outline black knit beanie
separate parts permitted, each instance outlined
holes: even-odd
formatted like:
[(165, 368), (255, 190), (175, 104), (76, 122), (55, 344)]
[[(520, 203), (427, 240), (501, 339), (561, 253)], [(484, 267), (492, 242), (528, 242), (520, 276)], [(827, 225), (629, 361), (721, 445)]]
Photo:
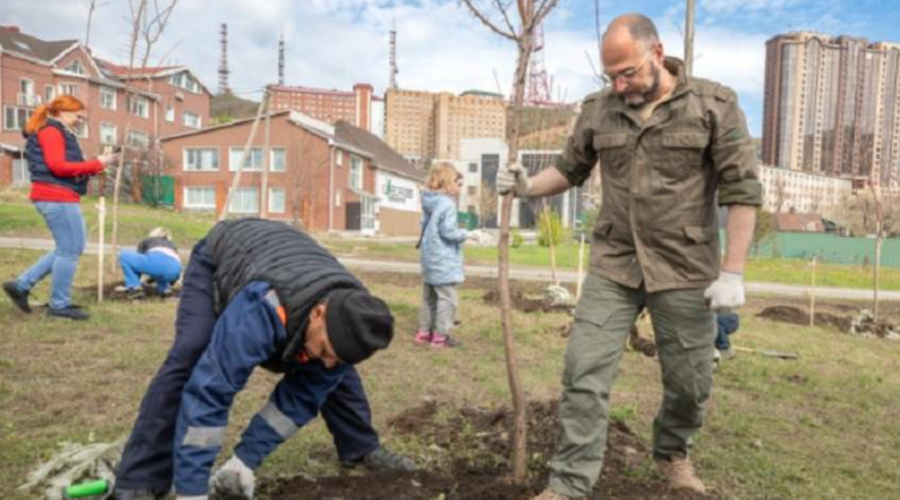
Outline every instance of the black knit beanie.
[(345, 363), (356, 364), (370, 357), (375, 351), (386, 348), (392, 340), (394, 319), (386, 303), (365, 290), (351, 289), (338, 289), (330, 292), (327, 297), (326, 325), (329, 339), (338, 358)]

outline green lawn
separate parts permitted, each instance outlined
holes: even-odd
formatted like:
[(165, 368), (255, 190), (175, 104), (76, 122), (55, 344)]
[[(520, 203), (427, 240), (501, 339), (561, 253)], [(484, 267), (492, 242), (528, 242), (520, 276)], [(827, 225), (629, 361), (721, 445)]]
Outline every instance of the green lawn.
[[(741, 353), (719, 370), (705, 428), (697, 437), (694, 457), (703, 478), (725, 498), (746, 499), (872, 500), (900, 498), (900, 427), (896, 426), (900, 396), (900, 343), (859, 339), (829, 330), (773, 323), (753, 316), (765, 305), (789, 304), (791, 300), (751, 297), (735, 340), (738, 346), (799, 352), (800, 360), (789, 362)], [(128, 433), (144, 390), (171, 343), (176, 302), (94, 303), (90, 295), (78, 293), (79, 302), (89, 307), (94, 317), (83, 324), (49, 319), (40, 314), (22, 315), (5, 299), (0, 299), (0, 407), (0, 499), (33, 500), (34, 494), (15, 490), (30, 470), (52, 455), (61, 442), (109, 441)], [(410, 340), (419, 307), (415, 280), (380, 275), (362, 277), (373, 291), (387, 300), (397, 317), (397, 337), (390, 349), (360, 366), (377, 424), (385, 443), (432, 467), (455, 456), (413, 436), (395, 434), (385, 425), (389, 418), (430, 399), (453, 406), (494, 406), (508, 402), (498, 311), (484, 304), (475, 283), (461, 290), (459, 338), (466, 344), (463, 351), (436, 351), (415, 347)], [(558, 330), (570, 320), (562, 313), (514, 316), (524, 386), (531, 400), (558, 398), (565, 343)], [(647, 442), (661, 395), (657, 362), (630, 352), (624, 356), (613, 396), (612, 414), (626, 421)], [(260, 482), (288, 474), (330, 475), (338, 471), (330, 437), (319, 421), (292, 438), (258, 472)], [(228, 450), (242, 428), (263, 404), (277, 377), (260, 370), (231, 411)], [(39, 255), (34, 251), (0, 249), (0, 277), (13, 276)], [(97, 262), (87, 255), (79, 268), (76, 286), (91, 286)], [(38, 301), (47, 297), (46, 281), (34, 292)]]
[[(204, 236), (215, 221), (214, 215), (209, 213), (179, 213), (164, 209), (155, 209), (141, 205), (123, 204), (120, 208), (119, 239), (122, 244), (132, 245), (144, 238), (149, 230), (157, 226), (165, 226), (171, 230), (178, 245), (185, 249)], [(0, 191), (0, 236), (18, 236), (42, 238), (50, 237), (43, 221), (27, 198), (27, 193), (19, 190)], [(323, 238), (322, 242), (335, 253), (360, 257), (407, 261), (418, 261), (418, 252), (412, 243), (385, 242), (371, 239), (350, 240), (338, 238)], [(811, 268), (808, 261), (786, 259), (750, 258), (746, 272), (746, 280), (806, 286), (811, 283)], [(819, 264), (816, 280), (818, 286), (857, 288), (872, 288), (874, 268), (870, 266)], [(550, 253), (548, 248), (535, 245), (524, 245), (517, 248), (511, 248), (511, 266), (550, 268)], [(465, 249), (466, 264), (492, 266), (497, 265), (497, 247), (477, 247), (469, 245)], [(572, 271), (577, 269), (578, 243), (570, 240), (556, 247), (556, 260), (558, 269)], [(90, 241), (97, 241), (97, 198), (86, 197), (81, 204), (87, 222)], [(881, 267), (880, 290), (900, 291), (900, 268)], [(111, 238), (111, 206), (108, 204), (106, 242)], [(585, 262), (590, 250), (588, 245), (585, 252)]]
[[(176, 242), (181, 248), (189, 248), (193, 243), (202, 238), (215, 222), (215, 215), (208, 213), (178, 213), (171, 210), (150, 208), (146, 206), (122, 203), (119, 208), (119, 239), (121, 243), (132, 245), (142, 240), (153, 227), (164, 226), (171, 231)], [(51, 237), (42, 218), (27, 198), (27, 192), (16, 190), (0, 191), (0, 236), (16, 236), (42, 238)], [(96, 197), (84, 197), (81, 202), (81, 208), (85, 216), (90, 241), (96, 242), (98, 237), (98, 201)], [(112, 230), (112, 200), (107, 200), (106, 233), (106, 243), (110, 242)]]
[[(794, 285), (808, 286), (811, 282), (812, 269), (809, 261), (792, 259), (756, 258), (750, 257), (746, 270), (746, 280)], [(418, 261), (418, 253), (412, 243), (387, 243), (367, 240), (355, 241), (328, 239), (326, 244), (336, 252), (355, 256), (410, 261)], [(873, 284), (874, 266), (827, 264), (819, 263), (816, 273), (816, 286), (855, 288), (871, 288)], [(511, 266), (550, 268), (550, 249), (536, 245), (524, 245), (510, 250)], [(498, 251), (496, 247), (484, 247), (466, 246), (464, 252), (466, 264), (493, 266), (497, 265)], [(574, 242), (565, 242), (556, 248), (557, 269), (571, 271), (577, 270), (579, 246)], [(882, 266), (880, 270), (880, 290), (900, 291), (900, 268)], [(589, 260), (589, 245), (585, 251), (585, 264)]]

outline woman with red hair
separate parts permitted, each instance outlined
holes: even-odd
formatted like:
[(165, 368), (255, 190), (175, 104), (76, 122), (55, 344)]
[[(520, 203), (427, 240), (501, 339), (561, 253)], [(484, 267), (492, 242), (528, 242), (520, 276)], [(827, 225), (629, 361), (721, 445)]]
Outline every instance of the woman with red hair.
[(25, 154), (31, 176), (32, 186), (30, 198), (50, 229), (57, 247), (46, 254), (15, 280), (3, 284), (4, 291), (23, 312), (31, 313), (28, 298), (31, 289), (48, 274), (52, 274), (52, 286), (48, 312), (50, 316), (79, 320), (89, 319), (87, 312), (71, 303), (70, 290), (78, 262), (86, 244), (86, 229), (79, 203), (81, 196), (87, 193), (88, 178), (101, 172), (115, 157), (110, 153), (86, 162), (73, 130), (85, 117), (85, 104), (70, 95), (62, 95), (37, 109), (26, 125), (23, 134), (26, 138)]

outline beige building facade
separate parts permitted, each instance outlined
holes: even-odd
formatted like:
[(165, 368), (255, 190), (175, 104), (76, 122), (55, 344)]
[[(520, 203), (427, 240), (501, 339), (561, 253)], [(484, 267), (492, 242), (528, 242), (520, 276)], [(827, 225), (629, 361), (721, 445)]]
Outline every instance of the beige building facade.
[(865, 39), (846, 36), (832, 37), (818, 33), (801, 32), (776, 36), (767, 42), (762, 157), (765, 163), (790, 169), (858, 179), (872, 179), (882, 186), (889, 187), (900, 186), (900, 45), (883, 42), (870, 43)]
[(506, 104), (499, 95), (475, 92), (467, 92), (458, 96), (447, 92), (435, 93), (421, 91), (389, 89), (385, 97), (385, 140), (391, 147), (410, 160), (423, 163), (441, 160), (455, 160), (460, 158), (460, 144), (463, 139), (492, 138), (501, 138), (506, 136)]
[(767, 211), (774, 213), (796, 212), (801, 213), (813, 213), (828, 217), (834, 217), (839, 209), (842, 201), (853, 193), (853, 182), (849, 179), (825, 175), (817, 173), (760, 165), (759, 170), (760, 181), (765, 192), (763, 208)]

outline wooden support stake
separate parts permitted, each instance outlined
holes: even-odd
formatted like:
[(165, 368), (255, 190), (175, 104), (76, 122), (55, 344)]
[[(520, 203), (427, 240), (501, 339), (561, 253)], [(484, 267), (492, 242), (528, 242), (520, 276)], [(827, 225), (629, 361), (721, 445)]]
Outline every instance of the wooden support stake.
[(576, 289), (576, 304), (580, 298), (582, 292), (583, 280), (584, 265), (585, 243), (585, 237), (583, 233), (580, 238), (579, 250), (578, 255), (578, 267)]
[(815, 320), (815, 295), (817, 263), (817, 258), (818, 257), (814, 256), (811, 263), (812, 267), (811, 285), (809, 293), (810, 293), (810, 322), (809, 326), (814, 328)]
[(98, 210), (99, 230), (98, 241), (98, 303), (102, 303), (104, 296), (104, 267), (105, 245), (105, 222), (106, 210), (105, 197), (100, 195), (99, 199)]
[(220, 222), (226, 219), (228, 215), (233, 197), (240, 184), (242, 173), (252, 145), (256, 136), (257, 130), (263, 114), (263, 110), (266, 109), (269, 97), (268, 89), (267, 88), (258, 108), (256, 116), (252, 124), (250, 132), (241, 154), (240, 161), (236, 172), (232, 179), (231, 186), (227, 194), (225, 204), (220, 215), (217, 220)]
[(556, 257), (553, 224), (551, 216), (551, 212), (545, 198), (543, 200), (543, 217), (548, 240), (551, 270), (551, 278), (554, 285), (559, 286), (559, 282), (557, 272)]

